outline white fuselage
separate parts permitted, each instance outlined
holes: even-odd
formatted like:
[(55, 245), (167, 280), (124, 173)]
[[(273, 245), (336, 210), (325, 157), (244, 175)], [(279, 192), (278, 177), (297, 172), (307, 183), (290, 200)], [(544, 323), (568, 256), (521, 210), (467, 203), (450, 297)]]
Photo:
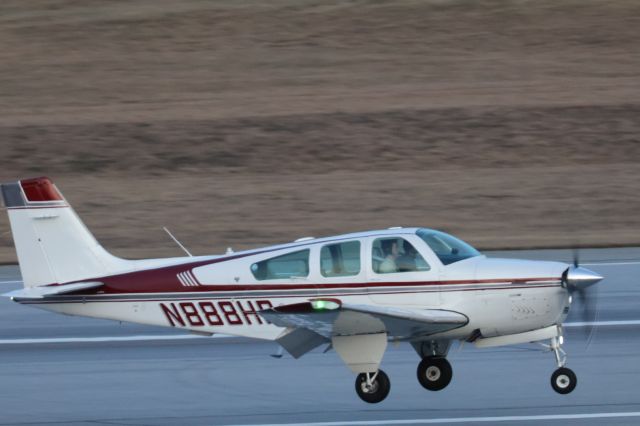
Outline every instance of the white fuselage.
[[(568, 265), (560, 263), (494, 259), (478, 256), (444, 265), (426, 243), (416, 236), (413, 229), (379, 231), (306, 241), (217, 257), (186, 258), (171, 261), (171, 267), (185, 265), (177, 277), (183, 288), (172, 291), (146, 291), (136, 288), (136, 275), (131, 275), (130, 291), (110, 291), (84, 295), (63, 295), (43, 300), (26, 300), (20, 302), (61, 313), (179, 328), (201, 333), (217, 333), (273, 340), (282, 334), (283, 329), (267, 322), (256, 313), (270, 307), (305, 302), (315, 298), (336, 299), (349, 304), (387, 306), (414, 310), (439, 309), (460, 312), (469, 318), (468, 325), (427, 338), (450, 339), (465, 339), (477, 330), (485, 337), (514, 334), (543, 328), (563, 321), (568, 311), (569, 297), (559, 278)], [(371, 253), (374, 240), (387, 236), (397, 236), (412, 243), (429, 266), (428, 270), (380, 274), (375, 272)], [(350, 276), (328, 277), (321, 274), (320, 259), (322, 247), (337, 242), (359, 241), (361, 263), (359, 273)], [(251, 268), (258, 262), (300, 250), (309, 250), (308, 276), (258, 280)], [(136, 272), (137, 274), (152, 273), (156, 268)], [(109, 276), (100, 278), (108, 283)]]

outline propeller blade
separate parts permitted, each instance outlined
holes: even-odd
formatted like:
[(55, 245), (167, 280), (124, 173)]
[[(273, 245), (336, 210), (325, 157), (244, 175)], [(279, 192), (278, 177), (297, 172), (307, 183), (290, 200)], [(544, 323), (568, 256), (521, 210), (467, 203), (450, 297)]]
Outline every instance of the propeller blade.
[(586, 347), (588, 348), (595, 335), (596, 323), (598, 316), (598, 286), (589, 286), (587, 287), (577, 288), (573, 287), (572, 293), (575, 299), (575, 307), (578, 312), (580, 320), (584, 325), (583, 329), (586, 342)]
[(588, 330), (586, 347), (588, 351), (590, 345), (596, 334), (597, 328), (595, 324), (598, 320), (599, 315), (598, 290), (598, 286), (593, 286), (587, 289), (586, 288), (587, 311), (587, 315), (589, 318), (588, 322), (592, 323), (587, 328), (586, 333)]
[(598, 291), (597, 286), (593, 285), (604, 279), (600, 275), (588, 269), (579, 266), (579, 259), (578, 250), (573, 249), (573, 265), (567, 268), (562, 275), (563, 284), (573, 296), (576, 304), (575, 308), (579, 316), (580, 321), (584, 323), (584, 336), (586, 340), (587, 351), (595, 335), (596, 328), (595, 323), (598, 317)]

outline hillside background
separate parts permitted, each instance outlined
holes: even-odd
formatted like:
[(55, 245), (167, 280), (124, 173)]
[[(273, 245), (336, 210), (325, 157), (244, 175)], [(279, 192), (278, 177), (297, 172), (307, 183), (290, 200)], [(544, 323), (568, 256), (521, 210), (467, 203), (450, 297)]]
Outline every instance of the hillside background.
[[(116, 254), (128, 257), (172, 256), (182, 254), (161, 229), (165, 225), (196, 255), (288, 241), (304, 236), (319, 236), (391, 226), (426, 226), (447, 230), (481, 248), (631, 245), (640, 243), (640, 2), (619, 0), (369, 1), (250, 0), (244, 1), (107, 1), (3, 0), (0, 11), (0, 182), (42, 175), (51, 177), (100, 241)], [(16, 261), (6, 215), (0, 215), (0, 262)]]

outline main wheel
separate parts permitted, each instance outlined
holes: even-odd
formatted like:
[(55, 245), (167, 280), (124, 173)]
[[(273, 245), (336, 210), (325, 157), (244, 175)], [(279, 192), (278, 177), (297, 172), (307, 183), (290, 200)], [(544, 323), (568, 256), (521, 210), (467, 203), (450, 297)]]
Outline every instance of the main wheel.
[[(355, 388), (358, 395), (362, 400), (368, 403), (378, 403), (384, 400), (388, 396), (390, 389), (390, 382), (388, 376), (381, 370), (379, 370), (374, 380), (371, 381), (371, 386), (367, 382), (367, 373), (362, 373), (357, 376), (355, 383)], [(368, 374), (372, 375), (375, 373), (370, 373)]]
[(419, 364), (417, 370), (417, 376), (420, 383), (426, 390), (437, 391), (444, 389), (450, 382), (452, 378), (452, 368), (449, 362), (443, 357), (425, 357)]
[(572, 370), (568, 368), (562, 367), (555, 370), (551, 377), (551, 385), (553, 389), (557, 392), (561, 394), (567, 394), (573, 391), (577, 384), (577, 378), (575, 374)]

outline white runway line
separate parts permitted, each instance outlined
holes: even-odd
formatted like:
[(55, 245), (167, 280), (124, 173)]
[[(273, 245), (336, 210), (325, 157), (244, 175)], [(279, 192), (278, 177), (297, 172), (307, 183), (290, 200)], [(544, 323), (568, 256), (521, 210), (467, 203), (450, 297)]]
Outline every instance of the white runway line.
[(599, 326), (621, 326), (636, 325), (640, 325), (640, 320), (622, 320), (618, 321), (606, 321), (584, 322), (576, 322), (564, 323), (562, 327), (576, 327)]
[(21, 284), (24, 282), (20, 280), (14, 280), (12, 281), (0, 281), (0, 285), (5, 284)]
[(23, 344), (36, 344), (59, 343), (85, 343), (118, 342), (147, 341), (161, 341), (182, 340), (195, 339), (231, 337), (226, 335), (218, 334), (211, 336), (204, 336), (187, 334), (185, 335), (148, 335), (126, 336), (96, 337), (81, 337), (59, 338), (43, 338), (21, 339), (0, 339), (0, 345)]
[(315, 422), (305, 423), (267, 423), (255, 424), (233, 425), (236, 426), (367, 426), (390, 425), (409, 425), (432, 424), (471, 423), (488, 422), (486, 423), (506, 422), (529, 421), (558, 420), (593, 419), (621, 418), (640, 417), (640, 412), (612, 412), (608, 413), (561, 414), (543, 415), (521, 416), (468, 417), (425, 419), (388, 420), (358, 421)]
[[(25, 344), (69, 343), (91, 343), (114, 342), (156, 341), (162, 341), (183, 340), (209, 338), (227, 338), (232, 336), (221, 334), (215, 334), (212, 336), (204, 336), (188, 334), (182, 335), (144, 335), (122, 336), (84, 337), (54, 338), (36, 338), (14, 339), (0, 339), (0, 345)], [(624, 320), (620, 321), (607, 321), (585, 322), (579, 322), (563, 323), (564, 327), (610, 326), (619, 326), (640, 325), (640, 320)]]

